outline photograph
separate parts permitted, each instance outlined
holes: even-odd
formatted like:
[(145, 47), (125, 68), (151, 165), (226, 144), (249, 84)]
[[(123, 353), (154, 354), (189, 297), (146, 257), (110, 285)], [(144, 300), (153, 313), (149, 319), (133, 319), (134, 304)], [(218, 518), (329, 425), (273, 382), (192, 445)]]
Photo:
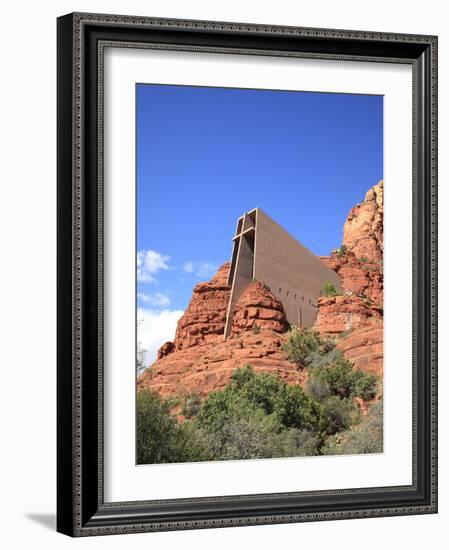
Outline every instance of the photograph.
[(383, 380), (384, 376), (383, 274), (384, 202), (384, 97), (379, 95), (181, 85), (139, 82), (135, 84), (136, 289), (136, 465), (146, 464), (371, 454), (384, 452)]
[[(314, 522), (321, 535), (322, 525), (342, 520), (438, 514), (437, 368), (438, 358), (437, 194), (438, 174), (438, 35), (407, 28), (399, 11), (391, 26), (383, 21), (371, 30), (353, 20), (297, 27), (293, 19), (249, 21), (125, 15), (73, 12), (57, 18), (57, 531), (73, 537), (193, 530)], [(300, 12), (296, 24), (309, 25)]]

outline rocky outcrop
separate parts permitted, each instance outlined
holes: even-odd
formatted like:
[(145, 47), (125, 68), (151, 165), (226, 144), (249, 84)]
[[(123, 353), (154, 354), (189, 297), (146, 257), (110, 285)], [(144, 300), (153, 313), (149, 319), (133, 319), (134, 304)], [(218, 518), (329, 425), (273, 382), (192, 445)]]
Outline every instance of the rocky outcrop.
[(325, 263), (339, 274), (345, 295), (334, 297), (320, 298), (318, 302), (319, 310), (315, 327), (321, 333), (338, 339), (338, 346), (344, 353), (345, 357), (354, 362), (356, 368), (381, 375), (383, 362), (383, 187), (382, 180), (367, 192), (364, 201), (351, 209), (344, 227), (343, 246), (333, 252), (331, 256), (321, 258)]
[(158, 360), (139, 378), (138, 389), (150, 388), (157, 391), (164, 397), (175, 396), (184, 396), (194, 392), (203, 396), (226, 385), (235, 369), (250, 364), (256, 372), (265, 372), (278, 375), (289, 383), (302, 384), (306, 378), (302, 369), (288, 360), (287, 355), (282, 349), (288, 325), (282, 305), (265, 285), (258, 282), (250, 283), (238, 301), (234, 311), (231, 338), (223, 339), (223, 324), (220, 332), (211, 333), (207, 331), (193, 334), (189, 333), (186, 340), (186, 326), (189, 330), (203, 323), (204, 317), (210, 313), (210, 306), (199, 308), (199, 304), (206, 305), (197, 298), (204, 290), (197, 290), (207, 288), (205, 295), (216, 302), (216, 292), (225, 292), (219, 283), (223, 278), (224, 267), (220, 269), (219, 276), (213, 278), (210, 283), (203, 283), (195, 288), (194, 295), (189, 307), (189, 319), (195, 320), (187, 325), (184, 320), (182, 337), (175, 339), (174, 350), (168, 354), (159, 351)]
[(367, 192), (364, 201), (352, 208), (344, 225), (342, 247), (334, 251), (330, 257), (321, 258), (328, 266), (339, 274), (343, 289), (349, 294), (368, 298), (379, 307), (383, 308), (383, 180)]
[(368, 299), (357, 296), (346, 295), (331, 297), (323, 297), (318, 300), (319, 313), (315, 325), (315, 329), (322, 334), (328, 336), (338, 336), (343, 335), (347, 332), (374, 324), (378, 324), (382, 322), (382, 316), (379, 307)]
[(344, 226), (343, 245), (357, 258), (373, 264), (381, 264), (383, 255), (383, 214), (384, 204), (383, 181), (380, 181), (377, 185), (373, 186), (366, 194), (364, 201), (354, 207), (350, 211)]
[(285, 332), (289, 327), (283, 308), (282, 304), (272, 293), (267, 286), (257, 281), (249, 284), (238, 301), (234, 310), (231, 335), (239, 335), (251, 329), (256, 332), (270, 330), (279, 333)]
[(369, 299), (379, 307), (383, 307), (383, 274), (382, 265), (378, 263), (374, 263), (359, 259), (351, 252), (346, 252), (342, 254), (338, 252), (334, 252), (330, 257), (323, 257), (321, 258), (328, 266), (339, 274), (342, 286), (345, 291), (352, 295), (365, 297)]
[(352, 331), (339, 341), (337, 345), (343, 352), (346, 358), (352, 361), (355, 367), (366, 372), (371, 372), (381, 377), (383, 372), (383, 322), (382, 320), (377, 323), (373, 323), (359, 328)]
[(227, 280), (229, 269), (229, 263), (227, 262), (221, 266), (216, 275), (208, 282), (203, 282), (196, 285), (194, 289), (192, 298), (185, 312), (178, 322), (174, 344), (176, 350), (184, 349), (205, 343), (223, 339), (228, 304), (230, 296), (230, 288), (227, 284)]
[(157, 354), (157, 358), (159, 359), (174, 352), (176, 348), (174, 342), (168, 341), (163, 344), (159, 349)]
[(200, 396), (204, 396), (212, 391), (225, 387), (235, 369), (250, 364), (256, 372), (265, 372), (277, 375), (289, 383), (296, 384), (302, 384), (305, 378), (304, 371), (288, 360), (286, 353), (281, 349), (285, 338), (281, 335), (268, 330), (255, 335), (251, 329), (239, 337), (222, 340), (219, 345), (210, 342), (177, 351), (156, 361), (138, 380), (138, 390), (149, 388), (154, 390), (164, 397), (177, 396), (185, 396), (191, 393), (196, 393)]

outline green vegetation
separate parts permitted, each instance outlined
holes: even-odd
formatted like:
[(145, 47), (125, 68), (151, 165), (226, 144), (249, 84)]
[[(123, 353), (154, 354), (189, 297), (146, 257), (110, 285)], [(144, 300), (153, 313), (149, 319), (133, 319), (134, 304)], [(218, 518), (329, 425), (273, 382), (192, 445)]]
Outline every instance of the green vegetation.
[(261, 331), (260, 326), (255, 323), (252, 328), (253, 333), (255, 334), (259, 334)]
[(333, 250), (334, 254), (335, 254), (339, 257), (341, 257), (346, 254), (347, 250), (347, 249), (346, 245), (341, 245), (341, 246)]
[(186, 397), (181, 411), (182, 415), (187, 418), (191, 418), (196, 416), (199, 412), (201, 407), (201, 399), (197, 393), (192, 393)]
[(340, 295), (336, 288), (335, 287), (331, 282), (326, 282), (323, 287), (323, 295), (326, 297), (331, 297)]
[(295, 345), (301, 350), (302, 358), (308, 366), (308, 381), (304, 389), (296, 385), (287, 385), (281, 378), (268, 374), (258, 374), (249, 366), (235, 370), (228, 384), (224, 389), (212, 392), (202, 401), (196, 393), (184, 398), (182, 413), (186, 420), (182, 423), (170, 414), (171, 401), (163, 401), (155, 392), (141, 391), (137, 398), (137, 463), (185, 462), (210, 460), (245, 459), (375, 452), (382, 450), (382, 405), (376, 404), (367, 416), (362, 415), (354, 397), (370, 399), (376, 394), (377, 377), (354, 370), (332, 343), (322, 339), (315, 333), (293, 329)]
[(359, 370), (355, 370), (350, 362), (343, 358), (339, 350), (334, 350), (332, 363), (326, 363), (326, 358), (323, 359), (320, 365), (309, 369), (309, 376), (307, 384), (308, 391), (316, 398), (320, 400), (330, 396), (336, 396), (341, 399), (345, 399), (358, 397), (366, 400), (370, 400), (376, 395), (377, 377), (371, 374), (366, 374)]
[(287, 341), (283, 346), (283, 350), (287, 353), (289, 360), (301, 366), (307, 366), (308, 361), (313, 359), (312, 358), (317, 354), (321, 356), (326, 354), (335, 348), (335, 343), (331, 340), (323, 340), (317, 332), (313, 331), (294, 327), (290, 331)]
[(164, 463), (202, 460), (201, 450), (195, 444), (195, 438), (188, 425), (179, 424), (169, 413), (169, 404), (165, 402), (154, 392), (143, 391), (138, 394), (137, 403), (137, 431), (136, 435), (137, 459), (137, 464), (156, 463)]
[(321, 453), (326, 455), (343, 454), (352, 454), (379, 453), (383, 451), (383, 404), (381, 401), (371, 406), (368, 416), (363, 417), (360, 423), (345, 431), (328, 438), (321, 449)]

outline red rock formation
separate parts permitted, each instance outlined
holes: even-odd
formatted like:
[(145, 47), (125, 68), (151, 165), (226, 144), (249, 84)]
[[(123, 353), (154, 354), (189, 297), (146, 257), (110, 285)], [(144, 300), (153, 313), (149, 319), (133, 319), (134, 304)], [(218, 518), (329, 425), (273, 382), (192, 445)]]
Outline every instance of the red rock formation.
[(368, 298), (380, 307), (383, 307), (383, 275), (381, 263), (370, 263), (359, 259), (351, 252), (347, 252), (341, 255), (334, 253), (329, 257), (323, 257), (321, 258), (328, 266), (339, 274), (343, 289), (347, 292), (359, 296), (363, 296)]
[(282, 304), (272, 293), (267, 286), (257, 281), (249, 284), (235, 306), (232, 324), (232, 335), (239, 335), (250, 329), (257, 331), (262, 331), (270, 330), (279, 333), (285, 332), (288, 328), (288, 323), (283, 308)]
[(383, 308), (383, 180), (367, 192), (364, 201), (352, 208), (344, 225), (343, 238), (343, 246), (332, 253), (330, 257), (321, 258), (328, 266), (339, 274), (344, 290), (355, 295), (367, 297), (379, 306)]
[(382, 320), (377, 323), (369, 324), (351, 332), (338, 342), (337, 347), (341, 349), (344, 353), (345, 357), (353, 362), (355, 367), (367, 372), (371, 372), (381, 377), (383, 372), (383, 324)]
[(156, 361), (138, 380), (138, 390), (149, 388), (155, 390), (164, 397), (175, 396), (184, 396), (194, 392), (203, 396), (214, 390), (222, 388), (226, 385), (235, 369), (250, 364), (256, 372), (265, 372), (278, 375), (289, 383), (302, 384), (305, 378), (304, 371), (288, 360), (286, 354), (281, 347), (286, 337), (268, 330), (255, 335), (251, 329), (239, 337), (230, 338), (221, 341), (219, 345), (210, 342), (177, 351)]
[[(175, 341), (165, 343), (159, 351), (157, 361), (141, 375), (138, 381), (138, 389), (150, 388), (159, 392), (163, 397), (187, 395), (194, 392), (203, 396), (226, 385), (235, 369), (250, 364), (256, 372), (265, 372), (278, 375), (289, 383), (303, 385), (307, 375), (305, 370), (289, 361), (282, 347), (287, 338), (288, 325), (281, 302), (260, 282), (250, 283), (235, 306), (230, 338), (224, 340), (223, 336), (230, 293), (227, 283), (229, 264), (225, 263), (210, 281), (196, 285), (187, 310), (178, 322)], [(381, 265), (383, 247), (382, 238), (383, 186), (382, 181), (367, 193), (364, 201), (351, 210), (344, 228), (344, 247), (323, 260), (340, 275), (345, 295), (318, 299), (319, 311), (315, 328), (321, 333), (337, 339), (337, 345), (357, 368), (381, 375), (383, 360), (383, 277)]]
[(157, 353), (157, 358), (160, 359), (165, 356), (175, 351), (175, 345), (173, 342), (169, 341), (163, 344), (159, 349)]
[(230, 295), (230, 288), (227, 284), (227, 280), (229, 269), (229, 263), (227, 262), (221, 266), (216, 275), (208, 282), (203, 282), (196, 285), (194, 289), (192, 298), (185, 312), (178, 322), (175, 339), (175, 349), (179, 350), (199, 345), (206, 342), (222, 340), (225, 326), (227, 309)]
[[(302, 369), (288, 360), (287, 355), (282, 349), (288, 324), (281, 304), (265, 285), (255, 282), (250, 284), (237, 302), (233, 318), (232, 337), (223, 340), (223, 325), (220, 333), (198, 333), (204, 336), (193, 345), (191, 333), (188, 340), (189, 345), (179, 346), (178, 342), (185, 343), (187, 339), (176, 340), (175, 351), (168, 354), (159, 352), (157, 361), (139, 378), (138, 389), (149, 388), (156, 390), (164, 397), (178, 395), (182, 396), (194, 392), (202, 396), (226, 385), (235, 369), (250, 364), (256, 372), (265, 372), (278, 375), (289, 383), (303, 384), (306, 376)], [(215, 288), (210, 294), (213, 301), (216, 297), (217, 276), (211, 282), (197, 285), (189, 309), (189, 315), (193, 317), (191, 304), (195, 304), (195, 320), (205, 318), (198, 304), (206, 305), (196, 297), (198, 287), (203, 288), (205, 284)], [(205, 308), (206, 314), (210, 311), (209, 303)], [(187, 327), (195, 327), (193, 322)]]
[(318, 302), (319, 310), (315, 327), (321, 333), (338, 338), (338, 346), (347, 358), (354, 362), (355, 368), (382, 375), (383, 361), (383, 270), (382, 266), (383, 250), (383, 182), (381, 181), (368, 191), (363, 202), (351, 209), (344, 227), (343, 247), (333, 252), (331, 256), (321, 258), (325, 263), (339, 274), (345, 294), (338, 297), (320, 298)]
[(348, 251), (353, 253), (356, 258), (361, 259), (371, 263), (378, 264), (382, 263), (383, 251), (383, 181), (380, 181), (377, 185), (373, 186), (366, 194), (364, 201), (352, 208), (344, 226), (344, 230), (343, 245), (346, 246)]
[(350, 295), (342, 295), (344, 296), (324, 297), (318, 299), (319, 313), (314, 328), (323, 335), (332, 336), (338, 336), (346, 332), (373, 324), (378, 324), (382, 322), (382, 316), (379, 308), (368, 299)]

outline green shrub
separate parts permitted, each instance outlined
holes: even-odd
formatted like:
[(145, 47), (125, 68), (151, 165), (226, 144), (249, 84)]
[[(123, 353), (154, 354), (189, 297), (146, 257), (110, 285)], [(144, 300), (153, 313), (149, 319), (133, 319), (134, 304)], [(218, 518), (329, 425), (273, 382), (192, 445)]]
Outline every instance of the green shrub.
[(173, 459), (173, 444), (177, 427), (175, 421), (169, 414), (168, 405), (162, 401), (157, 393), (146, 391), (140, 391), (137, 397), (137, 432), (136, 436), (137, 450), (137, 464), (169, 462)]
[(353, 395), (361, 398), (365, 400), (370, 400), (374, 398), (377, 393), (377, 389), (378, 377), (371, 373), (365, 373), (359, 370), (353, 370)]
[(255, 324), (254, 324), (252, 328), (253, 333), (255, 334), (259, 334), (261, 331), (261, 329), (259, 325)]
[(181, 424), (169, 413), (169, 403), (162, 400), (157, 393), (149, 391), (140, 391), (137, 396), (136, 438), (137, 464), (144, 464), (186, 462), (204, 460), (208, 458), (199, 440), (192, 424), (188, 422)]
[(231, 416), (228, 420), (219, 430), (208, 430), (201, 426), (197, 429), (201, 436), (201, 442), (207, 454), (217, 460), (231, 460), (244, 459), (265, 458), (273, 456), (270, 446), (270, 440), (275, 436), (277, 432), (272, 432), (268, 424), (264, 424), (262, 416), (258, 418), (254, 417), (244, 418)]
[(191, 418), (197, 416), (201, 408), (201, 399), (197, 393), (192, 393), (186, 397), (182, 409), (181, 414), (187, 418)]
[(377, 449), (379, 421), (375, 427), (372, 414), (371, 423), (361, 422), (359, 409), (353, 398), (356, 395), (367, 397), (372, 394), (376, 381), (375, 377), (355, 371), (336, 348), (326, 352), (325, 342), (308, 334), (307, 342), (316, 342), (311, 346), (316, 348), (310, 361), (307, 391), (296, 385), (288, 385), (280, 378), (266, 373), (258, 374), (249, 366), (235, 370), (225, 389), (210, 393), (202, 402), (196, 393), (185, 397), (182, 413), (187, 419), (181, 424), (170, 413), (170, 401), (164, 401), (155, 393), (148, 391), (139, 392), (137, 399), (137, 460), (139, 464), (152, 463), (302, 456), (313, 456), (321, 453), (321, 447), (328, 454), (350, 452), (354, 449)]
[(335, 287), (331, 282), (325, 282), (323, 286), (323, 295), (326, 297), (330, 297), (337, 296), (340, 294), (339, 293)]
[(343, 358), (343, 356), (332, 352), (333, 357), (331, 362), (327, 363), (325, 358), (320, 362), (315, 359), (315, 364), (320, 363), (314, 368), (309, 369), (309, 376), (307, 384), (307, 389), (316, 399), (321, 400), (332, 395), (344, 399), (358, 397), (367, 400), (372, 399), (376, 394), (376, 389), (378, 378), (372, 374), (363, 373), (362, 371), (354, 369), (352, 363)]
[(305, 329), (293, 328), (290, 332), (287, 341), (283, 344), (283, 349), (287, 354), (289, 360), (304, 367), (308, 357), (311, 353), (322, 353), (323, 343), (317, 332), (312, 331)]
[(322, 407), (299, 386), (289, 386), (280, 378), (267, 374), (256, 374), (249, 365), (234, 372), (230, 382), (224, 389), (208, 395), (195, 422), (205, 454), (220, 460), (250, 458), (264, 458), (286, 456), (306, 456), (318, 454), (319, 434), (327, 430)]
[(309, 370), (309, 375), (307, 387), (311, 394), (318, 399), (332, 395), (342, 398), (349, 398), (353, 391), (353, 387), (352, 364), (340, 356), (332, 365), (323, 365)]
[(367, 415), (363, 417), (359, 424), (352, 427), (348, 430), (327, 438), (320, 452), (325, 455), (350, 454), (379, 453), (383, 451), (383, 401), (379, 402), (371, 406)]
[(326, 433), (330, 435), (340, 432), (349, 428), (353, 422), (357, 420), (358, 411), (352, 400), (348, 399), (341, 399), (334, 395), (326, 398), (322, 403), (324, 413)]
[(280, 378), (267, 374), (256, 374), (250, 365), (235, 371), (228, 386), (223, 390), (210, 393), (203, 403), (201, 411), (197, 419), (199, 425), (211, 432), (217, 432), (224, 429), (232, 419), (247, 419), (251, 418), (269, 427), (271, 431), (278, 432), (285, 428), (293, 428), (320, 431), (322, 427), (322, 410), (320, 405), (299, 386), (289, 386)]
[(342, 352), (337, 348), (335, 348), (326, 353), (318, 352), (314, 352), (310, 353), (306, 360), (307, 367), (311, 369), (331, 366), (342, 360), (343, 358)]
[(267, 447), (268, 452), (267, 456), (278, 457), (305, 456), (315, 456), (319, 454), (318, 448), (320, 440), (319, 436), (307, 430), (301, 430), (294, 428), (283, 430), (283, 431), (270, 438)]
[(297, 456), (314, 456), (318, 454), (318, 445), (320, 440), (318, 436), (305, 430), (299, 430), (294, 428), (277, 431), (273, 430), (269, 422), (265, 422), (262, 418), (251, 417), (247, 418), (233, 418), (219, 431), (208, 431), (198, 427), (196, 434), (200, 434), (199, 439), (204, 450), (204, 456), (208, 456), (210, 460), (229, 460), (284, 457)]

